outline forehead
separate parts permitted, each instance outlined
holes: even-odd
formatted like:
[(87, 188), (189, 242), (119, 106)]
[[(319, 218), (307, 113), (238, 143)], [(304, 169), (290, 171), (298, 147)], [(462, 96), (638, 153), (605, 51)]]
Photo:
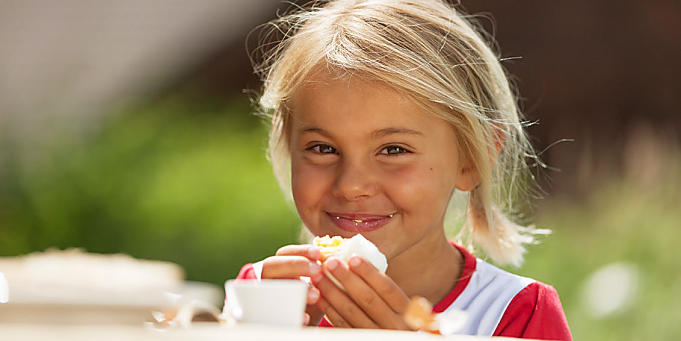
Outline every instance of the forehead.
[(388, 127), (397, 128), (407, 128), (425, 133), (435, 125), (448, 125), (441, 119), (427, 112), (411, 97), (379, 81), (347, 76), (343, 77), (327, 74), (315, 74), (308, 78), (295, 92), (290, 103), (292, 125), (298, 129), (319, 128), (327, 130), (350, 130), (357, 133), (371, 131)]

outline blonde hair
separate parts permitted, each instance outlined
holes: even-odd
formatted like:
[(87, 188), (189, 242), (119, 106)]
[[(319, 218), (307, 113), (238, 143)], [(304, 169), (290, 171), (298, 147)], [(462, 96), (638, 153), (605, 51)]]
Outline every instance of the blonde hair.
[(520, 265), (525, 249), (523, 245), (534, 241), (534, 234), (547, 232), (515, 224), (501, 212), (514, 212), (513, 197), (522, 192), (529, 173), (526, 161), (527, 156), (536, 158), (525, 135), (516, 100), (498, 57), (485, 42), (482, 33), (468, 17), (439, 0), (338, 0), (313, 3), (266, 24), (259, 51), (262, 61), (254, 67), (264, 81), (264, 89), (259, 104), (271, 122), (268, 153), (278, 180), (284, 190), (290, 192), (290, 165), (288, 124), (291, 113), (287, 103), (297, 87), (318, 67), (340, 76), (358, 76), (381, 81), (409, 96), (425, 109), (452, 124), (459, 137), (462, 150), (472, 161), (481, 182), (469, 195), (466, 222), (462, 231), (472, 232), (473, 239), (491, 259), (498, 263)]

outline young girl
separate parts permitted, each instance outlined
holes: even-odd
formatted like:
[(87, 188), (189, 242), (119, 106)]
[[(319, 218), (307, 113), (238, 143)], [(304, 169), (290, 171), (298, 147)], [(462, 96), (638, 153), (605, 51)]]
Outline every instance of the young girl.
[[(264, 55), (264, 62), (255, 69), (264, 76), (264, 92), (259, 102), (271, 118), (269, 154), (282, 188), (290, 189), (298, 212), (307, 230), (316, 236), (337, 235), (347, 238), (359, 233), (371, 241), (386, 255), (389, 265), (385, 275), (356, 255), (346, 263), (332, 257), (319, 266), (320, 251), (309, 244), (284, 246), (264, 261), (246, 265), (239, 274), (239, 279), (311, 278), (307, 312), (307, 324), (340, 327), (408, 329), (402, 317), (411, 296), (422, 296), (435, 303), (435, 313), (457, 308), (468, 313), (464, 334), (569, 340), (571, 336), (556, 291), (546, 284), (505, 272), (472, 255), (466, 248), (447, 239), (443, 220), (456, 191), (468, 194), (466, 230), (496, 263), (520, 264), (525, 245), (540, 231), (514, 224), (501, 211), (512, 212), (511, 198), (518, 196), (521, 180), (528, 179), (525, 158), (533, 154), (525, 136), (514, 96), (498, 59), (477, 30), (462, 14), (440, 0), (338, 0), (315, 4), (271, 23), (285, 37)], [(329, 271), (346, 290), (339, 289), (321, 270)]]

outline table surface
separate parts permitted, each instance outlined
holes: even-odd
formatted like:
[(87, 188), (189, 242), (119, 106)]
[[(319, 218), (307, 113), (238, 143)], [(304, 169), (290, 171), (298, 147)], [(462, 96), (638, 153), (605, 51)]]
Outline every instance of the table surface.
[[(0, 324), (0, 334), (4, 340), (70, 340), (74, 341), (87, 340), (157, 340), (162, 341), (199, 340), (255, 340), (336, 341), (360, 341), (365, 340), (369, 341), (386, 340), (397, 341), (440, 340), (471, 341), (489, 340), (489, 337), (459, 336), (450, 336), (446, 337), (424, 333), (382, 330), (317, 328), (312, 327), (302, 328), (281, 328), (266, 326), (223, 326), (211, 323), (195, 324), (190, 328), (157, 329), (120, 325), (45, 325), (23, 324)], [(506, 338), (495, 338), (495, 340), (513, 340)]]

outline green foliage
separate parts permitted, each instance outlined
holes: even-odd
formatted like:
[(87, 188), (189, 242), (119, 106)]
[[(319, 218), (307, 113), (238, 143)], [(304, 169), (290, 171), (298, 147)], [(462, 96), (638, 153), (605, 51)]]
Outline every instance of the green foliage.
[(255, 117), (250, 116), (247, 103), (215, 104), (210, 105), (171, 101), (124, 112), (115, 116), (98, 131), (82, 139), (62, 140), (39, 160), (26, 165), (11, 148), (3, 148), (0, 196), (0, 255), (15, 255), (48, 248), (82, 247), (91, 252), (108, 253), (122, 252), (141, 258), (170, 260), (186, 268), (188, 279), (211, 282), (221, 285), (224, 280), (235, 276), (242, 264), (264, 258), (280, 246), (297, 240), (299, 222), (291, 206), (285, 202), (265, 157), (265, 129)]

